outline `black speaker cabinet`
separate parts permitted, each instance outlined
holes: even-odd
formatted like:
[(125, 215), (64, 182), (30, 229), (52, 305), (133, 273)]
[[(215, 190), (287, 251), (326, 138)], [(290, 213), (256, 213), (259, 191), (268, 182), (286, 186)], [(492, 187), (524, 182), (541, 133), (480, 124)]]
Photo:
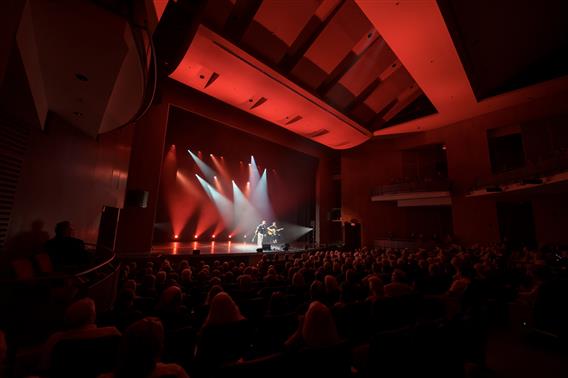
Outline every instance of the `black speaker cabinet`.
[(149, 194), (147, 191), (135, 189), (136, 190), (127, 190), (125, 198), (125, 208), (146, 208), (148, 203), (148, 198)]

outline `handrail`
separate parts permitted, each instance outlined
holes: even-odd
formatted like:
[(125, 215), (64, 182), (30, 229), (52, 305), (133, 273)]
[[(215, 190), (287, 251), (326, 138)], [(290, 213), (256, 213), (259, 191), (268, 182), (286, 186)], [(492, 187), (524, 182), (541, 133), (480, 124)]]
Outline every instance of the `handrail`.
[(372, 195), (396, 194), (399, 193), (425, 192), (430, 191), (450, 191), (450, 182), (446, 179), (433, 179), (428, 181), (417, 179), (412, 181), (390, 184), (380, 185), (372, 190)]
[(108, 264), (113, 261), (116, 257), (117, 256), (116, 253), (113, 253), (108, 259), (97, 265), (85, 271), (73, 274), (73, 276), (77, 278), (78, 277), (88, 274), (103, 267), (103, 266)]
[(51, 281), (56, 280), (60, 281), (69, 279), (78, 278), (95, 271), (110, 263), (116, 259), (117, 255), (113, 252), (111, 256), (100, 263), (83, 271), (78, 272), (74, 273), (62, 272), (53, 272), (51, 275), (34, 277), (26, 279), (14, 279), (12, 278), (0, 279), (0, 285), (5, 285), (13, 283), (19, 284), (36, 283), (47, 282)]

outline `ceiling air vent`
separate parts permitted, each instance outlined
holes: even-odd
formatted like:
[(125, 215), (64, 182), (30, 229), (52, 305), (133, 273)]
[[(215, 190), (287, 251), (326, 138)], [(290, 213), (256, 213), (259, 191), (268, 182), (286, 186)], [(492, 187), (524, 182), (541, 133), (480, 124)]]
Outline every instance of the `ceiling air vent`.
[(287, 117), (286, 118), (285, 125), (289, 125), (296, 122), (301, 120), (303, 117), (299, 115), (297, 115), (291, 118)]
[(320, 129), (313, 132), (307, 133), (303, 133), (304, 136), (310, 138), (314, 138), (322, 136), (328, 134), (330, 131), (327, 129)]
[(206, 88), (210, 86), (219, 76), (219, 74), (215, 72), (213, 72), (211, 76), (209, 78), (204, 88)]
[(254, 109), (265, 103), (268, 99), (264, 97), (260, 97), (250, 108), (250, 110)]

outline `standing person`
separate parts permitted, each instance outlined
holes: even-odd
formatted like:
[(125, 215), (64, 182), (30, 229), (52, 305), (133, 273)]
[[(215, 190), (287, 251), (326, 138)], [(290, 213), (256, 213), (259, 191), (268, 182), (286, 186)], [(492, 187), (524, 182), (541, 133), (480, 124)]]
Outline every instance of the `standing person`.
[(90, 254), (86, 249), (83, 241), (74, 237), (74, 230), (70, 221), (63, 221), (58, 223), (55, 228), (55, 237), (46, 242), (44, 247), (50, 258), (56, 270), (63, 270), (88, 265), (90, 262)]
[(255, 237), (257, 241), (257, 247), (262, 248), (264, 237), (266, 236), (267, 232), (266, 220), (262, 220), (262, 222), (257, 226), (253, 237), (252, 240), (254, 242)]

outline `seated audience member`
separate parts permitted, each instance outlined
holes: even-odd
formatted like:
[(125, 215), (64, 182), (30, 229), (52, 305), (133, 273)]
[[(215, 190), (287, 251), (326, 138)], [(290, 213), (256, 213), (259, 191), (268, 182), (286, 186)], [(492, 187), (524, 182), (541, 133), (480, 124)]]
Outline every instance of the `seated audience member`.
[(158, 294), (156, 287), (156, 276), (152, 274), (146, 274), (143, 279), (142, 283), (138, 288), (138, 293), (141, 297), (156, 298), (157, 298)]
[(205, 305), (208, 306), (210, 305), (214, 297), (218, 294), (224, 291), (221, 285), (215, 285), (211, 287), (207, 294), (207, 296), (205, 300)]
[(340, 341), (334, 319), (330, 310), (325, 305), (318, 301), (314, 301), (310, 305), (305, 315), (299, 318), (299, 326), (295, 333), (285, 342), (285, 346), (290, 349), (296, 349), (305, 347), (314, 348), (331, 346), (336, 344)]
[(136, 322), (127, 328), (122, 339), (122, 344), (120, 349), (117, 368), (115, 372), (106, 374), (99, 378), (124, 377), (167, 377), (184, 378), (188, 377), (184, 369), (180, 366), (176, 364), (167, 364), (159, 362), (160, 357), (164, 344), (164, 329), (159, 319), (155, 318), (147, 317)]
[(367, 299), (368, 301), (373, 302), (374, 302), (384, 297), (384, 286), (382, 280), (377, 276), (373, 275), (368, 278), (369, 293)]
[(143, 317), (142, 313), (135, 308), (135, 291), (131, 288), (124, 288), (118, 293), (116, 302), (113, 309), (108, 317), (108, 323), (113, 324), (119, 329), (122, 330), (126, 329), (129, 325)]
[(221, 292), (216, 295), (211, 302), (209, 312), (199, 333), (195, 358), (195, 369), (197, 375), (204, 376), (214, 374), (214, 370), (225, 363), (234, 362), (245, 356), (249, 346), (250, 332), (245, 319), (237, 305), (226, 292)]
[(88, 265), (90, 262), (90, 254), (86, 251), (85, 246), (83, 241), (73, 237), (74, 231), (70, 222), (68, 221), (62, 221), (57, 224), (55, 228), (55, 238), (48, 240), (45, 244), (45, 249), (48, 254), (55, 269), (59, 270), (71, 267)]
[(469, 268), (461, 267), (457, 272), (451, 285), (448, 291), (448, 295), (455, 298), (459, 298), (463, 296), (464, 293), (472, 281), (472, 273)]
[(45, 369), (50, 368), (50, 361), (52, 352), (55, 346), (62, 340), (75, 339), (87, 339), (106, 336), (119, 335), (118, 330), (114, 327), (104, 327), (98, 328), (96, 324), (96, 310), (94, 301), (89, 298), (84, 298), (73, 303), (66, 309), (64, 322), (67, 330), (57, 332), (51, 335), (45, 344), (43, 350), (42, 364)]
[(331, 275), (326, 275), (324, 278), (324, 282), (326, 294), (326, 303), (331, 306), (335, 304), (340, 298), (341, 293), (339, 285), (335, 277)]
[(413, 288), (409, 285), (404, 282), (405, 277), (405, 273), (399, 269), (395, 269), (391, 275), (391, 283), (384, 286), (384, 291), (385, 297), (395, 297), (407, 295), (411, 294), (413, 292)]
[(160, 319), (164, 327), (168, 331), (172, 331), (187, 326), (190, 322), (190, 318), (188, 310), (183, 304), (183, 294), (180, 288), (176, 286), (170, 286), (162, 292), (156, 308), (156, 313)]

